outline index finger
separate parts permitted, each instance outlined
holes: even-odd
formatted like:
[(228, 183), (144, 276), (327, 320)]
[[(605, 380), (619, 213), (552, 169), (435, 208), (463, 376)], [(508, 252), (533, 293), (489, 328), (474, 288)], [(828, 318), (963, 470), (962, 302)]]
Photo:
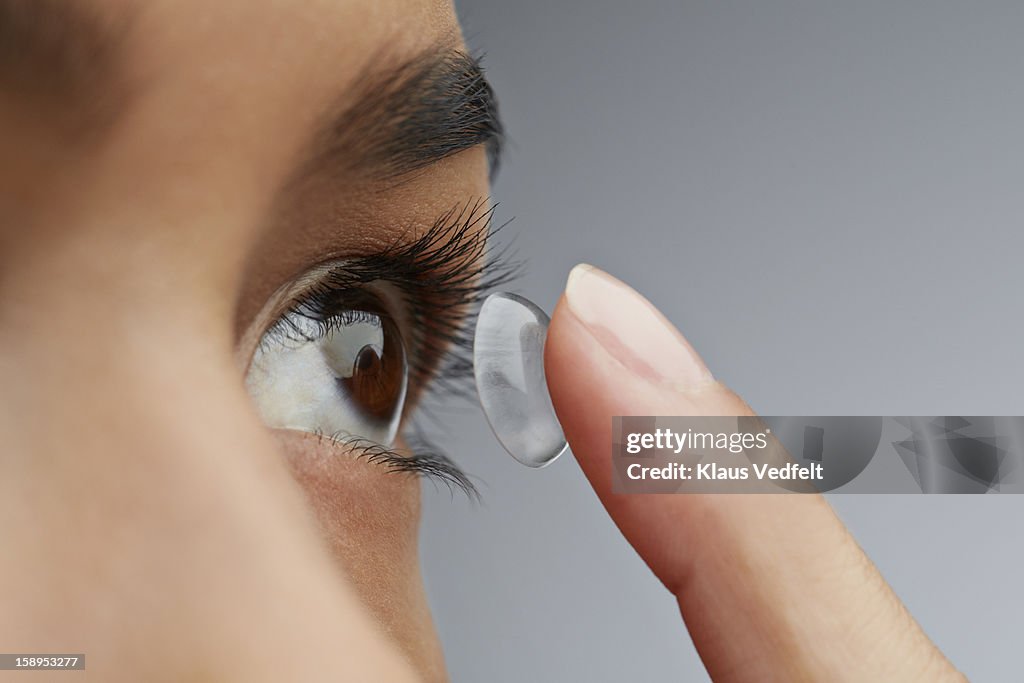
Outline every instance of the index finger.
[(619, 281), (590, 266), (576, 266), (553, 316), (545, 348), (545, 366), (553, 403), (574, 454), (604, 506), (624, 535), (675, 598), (701, 657), (715, 681), (757, 681), (964, 680), (918, 626), (819, 494), (762, 495), (629, 495), (613, 493), (611, 455), (613, 415), (751, 415), (748, 405), (714, 378), (682, 335), (648, 301)]

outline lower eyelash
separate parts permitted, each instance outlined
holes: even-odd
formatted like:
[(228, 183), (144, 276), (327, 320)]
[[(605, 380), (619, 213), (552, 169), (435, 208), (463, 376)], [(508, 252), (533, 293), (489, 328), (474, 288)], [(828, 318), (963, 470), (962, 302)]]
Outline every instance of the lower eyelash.
[(446, 484), (450, 491), (460, 490), (472, 500), (479, 501), (480, 495), (475, 485), (463, 471), (447, 456), (422, 443), (406, 452), (384, 446), (371, 440), (341, 432), (329, 435), (319, 431), (314, 433), (321, 441), (326, 440), (334, 444), (349, 448), (354, 456), (384, 466), (391, 472), (413, 473)]

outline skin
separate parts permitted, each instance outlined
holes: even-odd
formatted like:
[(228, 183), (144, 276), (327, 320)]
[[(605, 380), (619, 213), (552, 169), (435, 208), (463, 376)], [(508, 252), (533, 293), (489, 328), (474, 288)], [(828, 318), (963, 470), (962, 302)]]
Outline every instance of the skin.
[(293, 182), (296, 165), (324, 109), (342, 103), (371, 55), (411, 56), (436, 43), (462, 46), (452, 7), (446, 2), (175, 2), (105, 4), (104, 17), (130, 17), (108, 85), (125, 82), (116, 122), (82, 140), (74, 114), (55, 112), (52, 95), (30, 93), (0, 102), (0, 130), (6, 130), (0, 162), (4, 194), (0, 281), (0, 440), (4, 445), (0, 516), (7, 552), (0, 562), (1, 640), (8, 651), (87, 651), (89, 671), (106, 680), (400, 680), (444, 680), (443, 659), (426, 605), (418, 565), (419, 480), (346, 456), (339, 447), (296, 432), (271, 432), (261, 424), (245, 393), (242, 374), (268, 316), (260, 312), (274, 291), (324, 259), (374, 252), (411, 229), (414, 237), (452, 206), (488, 194), (487, 165), (482, 148), (459, 153), (396, 184), (379, 183), (355, 171)]
[[(242, 381), (260, 333), (276, 317), (272, 294), (324, 259), (375, 252), (411, 230), (413, 237), (454, 205), (488, 195), (484, 150), (462, 151), (396, 184), (376, 182), (356, 169), (294, 181), (296, 166), (324, 109), (354, 95), (353, 83), (371, 55), (411, 56), (436, 43), (463, 44), (449, 2), (360, 0), (295, 3), (106, 0), (94, 10), (123, 37), (100, 92), (88, 90), (68, 100), (30, 79), (0, 94), (0, 402), (0, 527), (6, 552), (0, 558), (0, 642), (6, 652), (86, 652), (91, 676), (107, 681), (445, 680), (444, 663), (425, 601), (418, 566), (419, 484), (303, 433), (269, 430), (260, 423)], [(572, 311), (569, 294), (555, 313), (547, 350), (553, 400), (584, 470), (622, 531), (675, 596), (714, 680), (938, 680), (955, 677), (819, 498), (792, 496), (723, 502), (695, 497), (614, 498), (605, 479), (609, 415), (746, 411), (744, 404), (719, 385), (664, 390), (613, 358)], [(825, 632), (835, 652), (809, 651), (802, 636)], [(810, 591), (792, 594), (809, 571), (817, 577)], [(807, 535), (828, 552), (807, 553)], [(767, 534), (778, 540), (769, 550), (758, 540)]]

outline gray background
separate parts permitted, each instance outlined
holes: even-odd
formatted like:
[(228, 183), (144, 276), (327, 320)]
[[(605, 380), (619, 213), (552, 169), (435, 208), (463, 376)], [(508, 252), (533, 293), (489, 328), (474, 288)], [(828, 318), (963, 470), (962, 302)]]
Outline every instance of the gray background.
[[(1022, 414), (1021, 226), (1024, 221), (1024, 2), (720, 2), (461, 0), (458, 4), (471, 45), (483, 49), (511, 136), (507, 160), (493, 192), (530, 267), (518, 290), (551, 310), (571, 265), (583, 260), (605, 268), (647, 294), (684, 332), (717, 374), (764, 414)], [(503, 454), (478, 413), (466, 411), (448, 421), (459, 461), (482, 480), (483, 504), (476, 506), (427, 485), (422, 541), (428, 589), (454, 681), (658, 681), (707, 679), (669, 597), (614, 528), (570, 456), (543, 471), (528, 471)], [(1024, 586), (1018, 517), (1024, 513), (1024, 497), (854, 496), (832, 497), (833, 505), (932, 638), (975, 681), (1021, 681)]]

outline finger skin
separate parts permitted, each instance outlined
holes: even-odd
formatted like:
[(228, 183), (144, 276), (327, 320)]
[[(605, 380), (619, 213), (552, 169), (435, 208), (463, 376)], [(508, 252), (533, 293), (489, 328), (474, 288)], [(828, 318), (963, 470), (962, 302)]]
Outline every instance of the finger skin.
[(553, 402), (572, 451), (609, 514), (632, 545), (675, 598), (701, 657), (715, 682), (814, 681), (965, 681), (926, 637), (820, 495), (803, 494), (776, 495), (612, 494), (611, 465), (612, 417), (618, 415), (749, 415), (747, 404), (718, 382), (708, 383), (693, 391), (657, 384), (635, 374), (613, 357), (573, 312), (563, 296), (554, 312), (545, 348), (545, 366)]

